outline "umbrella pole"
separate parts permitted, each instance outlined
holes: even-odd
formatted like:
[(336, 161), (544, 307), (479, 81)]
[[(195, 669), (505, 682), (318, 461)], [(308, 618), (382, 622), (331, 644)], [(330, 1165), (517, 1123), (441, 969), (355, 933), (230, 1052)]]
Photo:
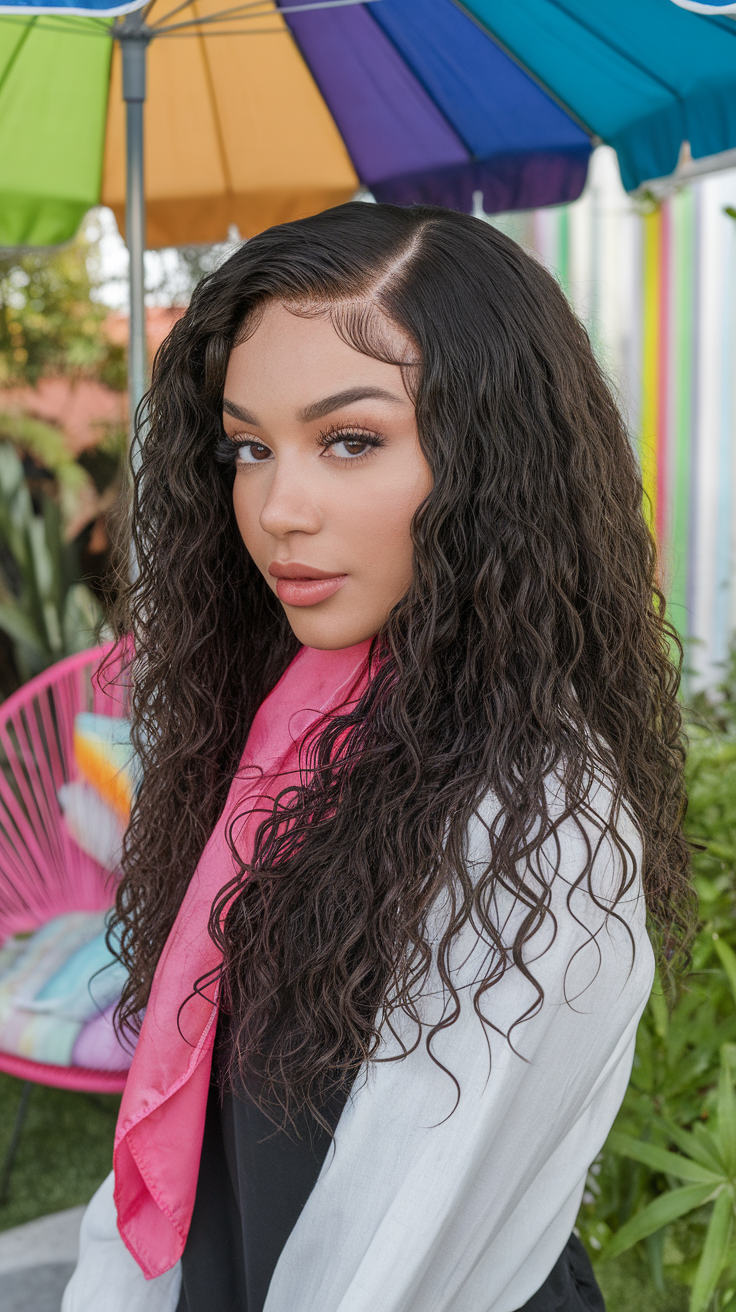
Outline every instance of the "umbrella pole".
[[(129, 253), (129, 298), (130, 302), (128, 375), (131, 445), (135, 437), (135, 416), (146, 389), (148, 369), (144, 293), (145, 212), (143, 116), (146, 93), (146, 52), (150, 35), (139, 9), (128, 15), (116, 26), (115, 35), (121, 46), (123, 71), (123, 94), (126, 104), (126, 237)], [(133, 458), (135, 465), (137, 453), (134, 447)]]

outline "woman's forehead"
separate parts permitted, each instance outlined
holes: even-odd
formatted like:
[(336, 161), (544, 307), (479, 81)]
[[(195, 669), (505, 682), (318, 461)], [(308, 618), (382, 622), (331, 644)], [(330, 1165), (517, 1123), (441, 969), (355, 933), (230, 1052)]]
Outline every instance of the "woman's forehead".
[(329, 337), (332, 332), (351, 349), (386, 362), (403, 366), (417, 366), (420, 362), (420, 351), (407, 332), (390, 318), (373, 295), (363, 297), (347, 296), (343, 299), (290, 301), (274, 299), (255, 306), (244, 322), (236, 339), (234, 348), (264, 331), (270, 336), (276, 326), (287, 327), (290, 320), (315, 325), (319, 334), (320, 325)]
[[(309, 420), (319, 418), (329, 399), (345, 393), (346, 402), (362, 399), (405, 404), (409, 399), (403, 376), (403, 364), (361, 351), (344, 333), (339, 331), (329, 315), (297, 314), (278, 302), (265, 308), (254, 331), (232, 349), (226, 375), (225, 396), (229, 402), (250, 412), (277, 399), (279, 403)], [(234, 414), (232, 404), (225, 412)]]

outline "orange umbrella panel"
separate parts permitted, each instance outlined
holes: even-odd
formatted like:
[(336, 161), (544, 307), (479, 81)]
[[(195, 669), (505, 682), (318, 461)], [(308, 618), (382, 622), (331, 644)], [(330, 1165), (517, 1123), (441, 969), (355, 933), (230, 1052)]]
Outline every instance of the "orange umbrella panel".
[[(262, 24), (266, 31), (251, 27), (238, 35), (173, 34), (155, 39), (149, 44), (144, 150), (147, 244), (153, 247), (223, 240), (233, 223), (245, 237), (276, 223), (291, 220), (349, 199), (360, 184), (338, 129), (282, 17), (275, 13)], [(120, 47), (115, 43), (110, 81), (101, 200), (113, 210), (123, 231), (125, 204), (125, 120)], [(176, 22), (196, 21), (222, 9), (222, 0), (198, 0), (176, 15)], [(159, 0), (146, 19), (155, 22), (157, 7), (163, 11), (166, 0)]]

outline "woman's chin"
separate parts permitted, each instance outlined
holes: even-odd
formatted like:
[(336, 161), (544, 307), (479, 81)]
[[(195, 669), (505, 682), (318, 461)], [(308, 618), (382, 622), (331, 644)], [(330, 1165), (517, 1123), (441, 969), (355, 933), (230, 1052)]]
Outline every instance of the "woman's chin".
[(286, 615), (295, 637), (302, 645), (321, 650), (336, 650), (352, 647), (374, 636), (380, 629), (385, 617), (368, 617), (365, 612), (355, 613), (353, 608), (329, 607), (334, 598), (330, 598), (313, 606), (292, 606), (282, 603)]

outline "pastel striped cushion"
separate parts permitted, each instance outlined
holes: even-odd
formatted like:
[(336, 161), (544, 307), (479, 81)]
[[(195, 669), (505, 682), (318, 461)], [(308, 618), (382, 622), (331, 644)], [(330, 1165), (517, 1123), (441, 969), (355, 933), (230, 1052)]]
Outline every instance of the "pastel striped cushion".
[[(71, 912), (54, 918), (30, 935), (19, 935), (7, 941), (0, 949), (0, 1049), (28, 1059), (60, 1066), (77, 1065), (79, 1049), (87, 1055), (83, 1065), (97, 1069), (126, 1070), (131, 1061), (131, 1045), (120, 1046), (112, 1025), (112, 1015), (125, 979), (125, 970), (109, 950), (105, 938), (106, 912)], [(96, 1043), (100, 1049), (98, 1060), (93, 1060)]]
[(131, 741), (129, 721), (121, 718), (84, 712), (76, 715), (74, 723), (74, 754), (79, 773), (117, 813), (127, 822), (138, 781), (137, 757)]

